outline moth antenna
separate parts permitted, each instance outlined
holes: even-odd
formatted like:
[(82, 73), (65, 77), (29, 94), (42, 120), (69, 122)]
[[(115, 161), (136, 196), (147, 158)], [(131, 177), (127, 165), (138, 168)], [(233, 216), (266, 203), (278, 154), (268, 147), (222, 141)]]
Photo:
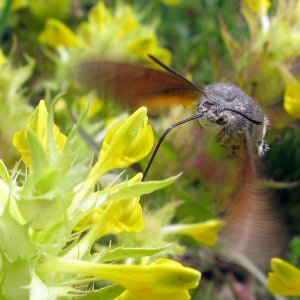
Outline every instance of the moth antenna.
[(195, 88), (196, 89), (203, 95), (206, 97), (206, 95), (203, 90), (202, 86), (200, 85), (195, 84), (189, 80), (181, 74), (172, 68), (168, 66), (161, 61), (157, 58), (150, 54), (148, 54), (149, 58), (153, 60), (156, 63), (166, 70), (170, 73), (179, 78), (185, 81)]
[(173, 124), (168, 128), (167, 128), (161, 136), (154, 150), (146, 168), (143, 174), (142, 182), (145, 178), (149, 170), (156, 155), (158, 151), (161, 144), (169, 132), (173, 129), (183, 124), (199, 118), (203, 117), (203, 113), (200, 113), (185, 119)]

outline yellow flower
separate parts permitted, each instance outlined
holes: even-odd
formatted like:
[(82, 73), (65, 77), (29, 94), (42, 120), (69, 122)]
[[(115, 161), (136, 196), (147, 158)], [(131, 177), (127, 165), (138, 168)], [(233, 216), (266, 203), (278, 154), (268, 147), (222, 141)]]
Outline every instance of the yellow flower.
[(129, 232), (135, 232), (140, 231), (144, 228), (144, 223), (142, 211), (142, 208), (139, 202), (139, 198), (136, 197), (132, 199), (126, 199), (114, 202), (111, 205), (111, 210), (113, 213), (109, 221), (106, 225), (101, 235), (110, 234), (115, 234)]
[(45, 44), (54, 48), (65, 47), (78, 47), (82, 45), (82, 41), (72, 32), (72, 30), (65, 25), (61, 21), (54, 19), (48, 19), (46, 25), (45, 29), (41, 32), (38, 38), (41, 43)]
[(300, 270), (287, 262), (281, 259), (277, 258), (273, 258), (271, 261), (271, 268), (273, 272), (268, 273), (268, 288), (273, 294), (287, 296), (300, 296)]
[[(31, 167), (32, 163), (32, 159), (31, 154), (29, 150), (28, 140), (27, 136), (29, 131), (32, 130), (37, 136), (41, 145), (46, 152), (49, 151), (49, 143), (48, 139), (49, 135), (48, 130), (48, 112), (44, 100), (41, 100), (39, 104), (35, 110), (30, 116), (28, 120), (25, 128), (15, 133), (13, 139), (13, 143), (14, 147), (18, 150), (22, 158), (27, 165)], [(55, 124), (53, 127), (53, 132), (56, 146), (59, 150), (63, 150), (66, 142), (66, 136), (60, 132), (59, 128)]]
[(168, 5), (179, 5), (181, 2), (181, 0), (162, 0), (162, 2)]
[[(12, 1), (12, 4), (11, 9), (12, 11), (16, 11), (23, 8), (27, 7), (28, 5), (29, 0), (16, 0)], [(0, 0), (0, 11), (2, 11), (4, 7), (6, 0)]]
[(58, 1), (48, 0), (30, 0), (29, 5), (30, 10), (32, 15), (36, 18), (41, 21), (45, 21), (49, 18), (53, 18), (62, 20), (65, 19), (70, 16), (72, 4), (72, 0), (62, 0)]
[(269, 0), (244, 0), (244, 1), (250, 8), (253, 12), (258, 13), (263, 13), (267, 12), (271, 5), (271, 1)]
[(223, 228), (225, 222), (221, 220), (213, 219), (215, 220), (209, 220), (204, 222), (192, 224), (179, 224), (167, 226), (161, 229), (164, 234), (181, 234), (190, 236), (197, 241), (206, 245), (213, 246), (217, 241), (219, 231)]
[(0, 47), (0, 65), (4, 64), (7, 60), (6, 56), (4, 55), (2, 50)]
[(117, 298), (117, 300), (166, 300), (186, 300), (190, 299), (189, 290), (198, 286), (201, 275), (199, 271), (186, 267), (175, 261), (168, 259), (159, 259), (153, 263), (147, 266), (141, 265), (102, 264), (88, 262), (84, 262), (74, 259), (69, 259), (57, 258), (39, 265), (39, 271), (42, 275), (45, 272), (73, 272), (77, 274), (83, 274), (97, 278), (111, 281), (119, 284), (126, 288), (126, 291)]
[(143, 158), (150, 152), (153, 145), (153, 134), (151, 125), (147, 125), (148, 118), (146, 115), (148, 110), (144, 107), (141, 107), (126, 119), (118, 123), (109, 129), (103, 141), (102, 147), (100, 151), (98, 160), (90, 173), (89, 178), (92, 182), (92, 184), (96, 182), (98, 178), (107, 172), (115, 168), (124, 168), (134, 163), (139, 161)]
[(284, 99), (284, 107), (287, 112), (292, 116), (296, 118), (300, 118), (300, 84), (296, 79), (287, 69), (282, 66), (279, 66), (280, 70), (284, 80), (286, 88), (285, 90)]
[[(92, 211), (92, 213), (78, 224), (75, 229), (78, 231), (90, 227), (94, 224), (98, 224), (98, 229), (96, 234), (98, 238), (107, 234), (114, 234), (128, 232), (135, 232), (140, 231), (144, 228), (144, 223), (142, 211), (142, 208), (139, 202), (140, 197), (134, 197), (130, 199), (123, 199), (116, 201), (111, 202), (109, 196), (106, 201), (106, 202), (97, 209)], [(113, 187), (108, 190), (108, 195), (119, 189), (123, 186), (127, 187), (133, 184), (141, 181), (142, 177), (142, 173), (138, 173), (138, 174), (129, 180), (117, 185)], [(97, 197), (97, 194), (103, 193), (101, 191), (93, 194)], [(107, 223), (103, 222), (103, 220), (107, 220)], [(101, 222), (104, 225), (100, 225)]]
[(81, 97), (78, 102), (79, 107), (79, 111), (83, 112), (85, 108), (87, 104), (88, 102), (89, 104), (88, 110), (87, 114), (87, 117), (92, 117), (96, 115), (103, 107), (104, 103), (95, 93), (92, 92), (88, 94)]
[(117, 300), (134, 300), (138, 299), (149, 300), (180, 300), (191, 299), (188, 290), (197, 287), (201, 275), (198, 271), (184, 267), (179, 263), (175, 261), (167, 259), (158, 259), (158, 260), (146, 267), (142, 266), (135, 266), (130, 270), (131, 265), (126, 273), (128, 277), (117, 281), (127, 289), (124, 293), (117, 298)]

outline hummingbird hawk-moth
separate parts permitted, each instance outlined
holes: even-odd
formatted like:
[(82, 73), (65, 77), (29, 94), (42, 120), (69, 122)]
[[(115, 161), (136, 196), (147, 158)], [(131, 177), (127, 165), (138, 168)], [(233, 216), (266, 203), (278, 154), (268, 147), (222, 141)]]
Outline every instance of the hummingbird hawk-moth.
[(189, 121), (198, 120), (202, 127), (213, 130), (219, 144), (229, 149), (239, 157), (241, 167), (239, 183), (232, 200), (233, 205), (228, 210), (225, 219), (227, 223), (223, 231), (222, 240), (228, 251), (234, 253), (242, 253), (265, 269), (268, 268), (269, 258), (280, 254), (285, 236), (280, 222), (274, 213), (273, 204), (261, 190), (255, 164), (255, 152), (262, 156), (268, 148), (265, 141), (269, 126), (269, 121), (258, 104), (238, 87), (230, 83), (196, 84), (186, 78), (154, 57), (150, 55), (148, 56), (164, 70), (159, 70), (135, 64), (111, 61), (91, 60), (80, 63), (77, 67), (75, 73), (79, 82), (87, 88), (96, 89), (103, 98), (112, 98), (121, 103), (125, 103), (133, 108), (143, 105), (147, 106), (150, 111), (165, 109), (177, 103), (185, 105), (195, 104), (196, 114), (188, 118), (171, 125), (163, 134), (154, 150), (144, 174), (145, 177), (158, 150), (160, 145), (167, 134), (174, 128)]
[(97, 89), (101, 96), (112, 98), (122, 103), (125, 103), (134, 108), (145, 104), (149, 109), (159, 110), (167, 108), (175, 104), (189, 105), (196, 102), (196, 115), (186, 121), (197, 119), (204, 128), (210, 128), (214, 130), (219, 143), (235, 152), (241, 148), (246, 134), (251, 145), (257, 145), (258, 149), (258, 154), (262, 155), (268, 147), (265, 142), (265, 138), (269, 127), (269, 122), (259, 106), (255, 103), (253, 99), (236, 86), (230, 83), (215, 83), (208, 85), (196, 84), (186, 78), (154, 57), (150, 55), (148, 56), (166, 71), (163, 71), (139, 65), (120, 62), (95, 60), (87, 61), (78, 65), (77, 78), (80, 83), (89, 88)]

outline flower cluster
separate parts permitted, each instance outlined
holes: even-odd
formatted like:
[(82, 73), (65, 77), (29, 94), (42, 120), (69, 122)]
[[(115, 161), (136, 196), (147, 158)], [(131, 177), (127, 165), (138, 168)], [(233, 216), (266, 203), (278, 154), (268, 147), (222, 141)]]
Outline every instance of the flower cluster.
[[(113, 169), (126, 167), (138, 161), (148, 154), (152, 147), (153, 141), (152, 129), (147, 123), (146, 108), (141, 108), (126, 119), (111, 127), (106, 134), (97, 160), (93, 167), (85, 167), (81, 162), (76, 162), (76, 153), (73, 144), (78, 127), (74, 128), (66, 137), (53, 122), (53, 105), (48, 113), (44, 100), (30, 116), (24, 129), (17, 132), (12, 140), (28, 169), (24, 173), (16, 170), (10, 175), (2, 160), (0, 164), (0, 230), (1, 242), (0, 246), (1, 262), (1, 298), (10, 299), (54, 299), (71, 295), (75, 296), (90, 294), (102, 299), (123, 299), (190, 299), (188, 290), (197, 287), (201, 273), (168, 259), (158, 259), (144, 265), (130, 265), (121, 263), (130, 257), (152, 256), (167, 247), (145, 248), (132, 248), (98, 245), (98, 251), (92, 254), (93, 246), (98, 239), (108, 234), (128, 233), (142, 230), (145, 225), (139, 200), (140, 196), (164, 187), (175, 181), (178, 176), (166, 180), (154, 182), (141, 182), (142, 175), (138, 174), (129, 180), (99, 189), (95, 188), (99, 178)], [(96, 280), (102, 281), (102, 287), (108, 280), (116, 284), (96, 290), (87, 287)]]
[[(233, 62), (235, 79), (243, 89), (253, 96), (255, 99), (271, 109), (274, 103), (279, 100), (285, 89), (284, 106), (285, 110), (292, 116), (298, 118), (300, 117), (299, 83), (297, 81), (288, 70), (296, 64), (300, 51), (300, 40), (299, 36), (300, 16), (300, 6), (299, 1), (280, 1), (273, 7), (271, 13), (271, 1), (267, 0), (242, 0), (242, 13), (249, 27), (250, 35), (248, 39), (240, 43), (233, 38), (227, 30), (224, 23), (220, 24), (223, 37)], [(278, 117), (274, 124), (276, 126), (278, 122)]]
[(90, 11), (87, 17), (87, 20), (82, 22), (74, 33), (69, 27), (59, 20), (51, 18), (47, 20), (44, 30), (39, 34), (39, 43), (49, 46), (57, 51), (61, 60), (66, 63), (71, 62), (74, 66), (74, 62), (92, 57), (97, 58), (116, 59), (130, 61), (145, 60), (151, 63), (148, 57), (148, 53), (152, 54), (168, 64), (170, 63), (170, 54), (168, 50), (159, 46), (159, 43), (155, 33), (155, 25), (149, 25), (146, 26), (140, 23), (140, 18), (131, 7), (122, 4), (118, 4), (114, 13), (107, 9), (103, 2), (98, 2)]

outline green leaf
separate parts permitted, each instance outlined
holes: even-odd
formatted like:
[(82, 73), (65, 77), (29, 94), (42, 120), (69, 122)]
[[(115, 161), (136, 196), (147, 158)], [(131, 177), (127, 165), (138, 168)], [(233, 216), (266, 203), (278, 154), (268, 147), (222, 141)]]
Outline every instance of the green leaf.
[(171, 245), (169, 244), (161, 247), (149, 248), (129, 248), (121, 247), (105, 252), (102, 256), (100, 260), (101, 264), (102, 263), (110, 261), (115, 261), (128, 258), (131, 257), (142, 257), (151, 256), (160, 252), (163, 251)]
[(109, 196), (109, 201), (117, 201), (122, 199), (126, 199), (135, 197), (139, 197), (139, 196), (151, 193), (156, 190), (161, 189), (171, 184), (177, 180), (181, 174), (176, 175), (165, 180), (157, 181), (140, 182), (128, 185), (129, 186), (123, 185), (117, 190), (112, 192)]
[(32, 165), (33, 171), (35, 174), (35, 176), (40, 176), (40, 174), (44, 173), (47, 168), (49, 164), (48, 163), (47, 155), (43, 148), (43, 146), (40, 142), (38, 137), (33, 130), (29, 129), (28, 128), (27, 136), (30, 155), (32, 159)]

